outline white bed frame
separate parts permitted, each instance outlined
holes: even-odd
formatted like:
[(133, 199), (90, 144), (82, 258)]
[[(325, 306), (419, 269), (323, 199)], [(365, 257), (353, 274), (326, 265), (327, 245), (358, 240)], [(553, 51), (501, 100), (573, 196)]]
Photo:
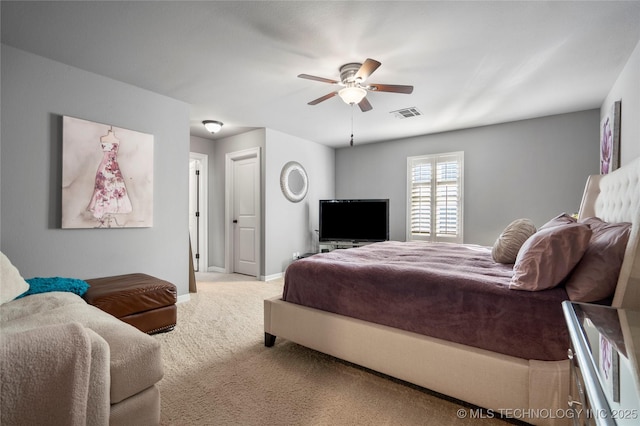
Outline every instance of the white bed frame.
[[(265, 345), (272, 346), (276, 336), (353, 363), (487, 409), (537, 425), (567, 425), (569, 420), (561, 415), (566, 412), (569, 388), (569, 361), (542, 361), (522, 359), (372, 323), (286, 302), (278, 298), (264, 300), (264, 317)], [(640, 309), (640, 174), (640, 157), (629, 164), (605, 176), (593, 175), (588, 178), (579, 212), (579, 218), (596, 216), (607, 222), (632, 222), (632, 228), (612, 306)]]

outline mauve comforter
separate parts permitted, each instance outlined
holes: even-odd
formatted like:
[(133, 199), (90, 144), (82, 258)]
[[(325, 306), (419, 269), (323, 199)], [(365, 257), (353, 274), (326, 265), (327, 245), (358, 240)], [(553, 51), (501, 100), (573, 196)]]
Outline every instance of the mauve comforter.
[(294, 303), (442, 339), (521, 358), (549, 361), (566, 359), (569, 340), (560, 302), (569, 299), (563, 286), (536, 292), (510, 290), (508, 286), (512, 273), (512, 266), (493, 262), (490, 247), (444, 243), (402, 242), (387, 241), (356, 248), (318, 254), (292, 263), (286, 270), (283, 300)]

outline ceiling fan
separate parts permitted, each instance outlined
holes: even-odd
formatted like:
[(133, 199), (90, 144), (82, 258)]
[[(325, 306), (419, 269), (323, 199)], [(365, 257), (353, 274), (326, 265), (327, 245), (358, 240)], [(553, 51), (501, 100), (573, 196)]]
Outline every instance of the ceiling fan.
[(351, 105), (358, 104), (362, 112), (370, 111), (372, 107), (366, 97), (368, 91), (386, 92), (410, 94), (413, 90), (413, 86), (401, 85), (375, 84), (364, 84), (365, 80), (382, 64), (378, 61), (367, 58), (364, 63), (350, 63), (343, 65), (339, 68), (340, 74), (340, 81), (304, 74), (299, 75), (297, 77), (322, 82), (342, 86), (343, 88), (330, 93), (308, 103), (308, 105), (315, 105), (337, 95), (346, 103)]

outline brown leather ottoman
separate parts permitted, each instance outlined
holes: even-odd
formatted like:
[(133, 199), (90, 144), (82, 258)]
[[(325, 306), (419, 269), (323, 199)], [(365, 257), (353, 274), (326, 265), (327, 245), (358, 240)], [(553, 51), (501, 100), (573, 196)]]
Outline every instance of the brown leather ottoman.
[(177, 291), (174, 284), (142, 273), (124, 275), (84, 280), (91, 286), (83, 297), (87, 303), (93, 305), (148, 334), (171, 330), (175, 327), (177, 318), (177, 309), (175, 304), (177, 300)]

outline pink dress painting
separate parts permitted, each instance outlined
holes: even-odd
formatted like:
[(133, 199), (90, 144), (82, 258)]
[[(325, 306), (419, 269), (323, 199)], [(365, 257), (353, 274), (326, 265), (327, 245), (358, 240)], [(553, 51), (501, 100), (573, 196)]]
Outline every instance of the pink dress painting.
[(601, 149), (600, 174), (606, 174), (610, 172), (612, 158), (613, 144), (613, 134), (612, 129), (610, 123), (610, 119), (607, 117), (602, 127)]
[(120, 142), (115, 136), (112, 130), (109, 130), (107, 134), (100, 139), (103, 156), (96, 173), (93, 195), (87, 208), (92, 214), (101, 224), (108, 223), (113, 219), (110, 215), (117, 214), (124, 214), (132, 212), (132, 206), (127, 191), (124, 178), (119, 166), (117, 159), (117, 155)]

